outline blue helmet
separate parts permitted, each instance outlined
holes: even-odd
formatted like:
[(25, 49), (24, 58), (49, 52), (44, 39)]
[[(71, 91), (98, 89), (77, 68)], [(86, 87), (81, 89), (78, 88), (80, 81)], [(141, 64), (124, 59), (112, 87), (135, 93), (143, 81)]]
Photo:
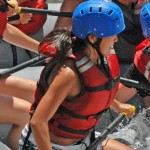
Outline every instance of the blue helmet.
[(72, 20), (72, 33), (77, 37), (81, 39), (85, 39), (88, 34), (92, 33), (96, 35), (97, 37), (102, 38), (115, 35), (119, 33), (124, 30), (125, 27), (123, 14), (120, 8), (115, 3), (107, 1), (101, 0), (91, 0), (84, 2), (77, 6), (78, 7), (74, 10)]
[(142, 8), (140, 12), (140, 19), (141, 25), (143, 32), (143, 33), (146, 37), (150, 37), (150, 2), (146, 4), (142, 7)]

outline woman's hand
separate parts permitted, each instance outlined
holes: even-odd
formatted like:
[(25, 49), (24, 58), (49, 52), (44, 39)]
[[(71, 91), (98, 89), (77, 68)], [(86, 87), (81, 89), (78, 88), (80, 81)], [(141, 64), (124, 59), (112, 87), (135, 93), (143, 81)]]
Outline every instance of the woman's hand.
[(18, 4), (17, 0), (9, 0), (8, 3), (13, 7), (8, 6), (8, 10), (7, 15), (9, 17), (14, 15), (17, 14), (18, 8)]
[(16, 25), (21, 24), (25, 24), (29, 23), (32, 19), (32, 16), (34, 16), (30, 13), (21, 13), (20, 15), (20, 19), (8, 22), (11, 23), (9, 24)]
[(34, 16), (30, 13), (24, 13), (26, 14), (22, 13), (20, 15), (20, 23), (22, 24), (26, 24), (32, 20), (32, 16)]
[(121, 103), (118, 101), (116, 100), (115, 99), (110, 107), (117, 113), (125, 113), (127, 117), (132, 118), (135, 114), (135, 107), (133, 105)]

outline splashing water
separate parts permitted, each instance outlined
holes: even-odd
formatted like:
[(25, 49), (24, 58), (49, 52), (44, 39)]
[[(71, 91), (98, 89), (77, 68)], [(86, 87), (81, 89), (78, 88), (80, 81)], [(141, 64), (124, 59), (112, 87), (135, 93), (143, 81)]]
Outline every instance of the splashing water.
[(147, 111), (148, 110), (149, 112), (150, 108), (146, 109), (144, 109), (135, 117), (125, 126), (121, 123), (117, 128), (117, 132), (114, 132), (108, 136), (114, 139), (119, 139), (127, 142), (130, 146), (136, 150), (150, 150), (150, 116), (148, 116)]

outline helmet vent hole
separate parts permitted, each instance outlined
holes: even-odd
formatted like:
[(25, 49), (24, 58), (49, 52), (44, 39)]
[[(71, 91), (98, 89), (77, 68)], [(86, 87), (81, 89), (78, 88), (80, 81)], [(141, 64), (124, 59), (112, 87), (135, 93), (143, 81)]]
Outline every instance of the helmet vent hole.
[(99, 10), (97, 11), (101, 12), (102, 11), (102, 7), (99, 7)]
[(81, 12), (82, 16), (84, 13), (84, 11), (82, 9)]
[(89, 11), (92, 12), (92, 8), (91, 6)]
[(143, 15), (145, 17), (149, 14), (147, 13)]
[(115, 21), (119, 20), (119, 18), (115, 18)]
[(112, 10), (108, 12), (108, 15), (111, 15), (113, 12), (113, 10)]

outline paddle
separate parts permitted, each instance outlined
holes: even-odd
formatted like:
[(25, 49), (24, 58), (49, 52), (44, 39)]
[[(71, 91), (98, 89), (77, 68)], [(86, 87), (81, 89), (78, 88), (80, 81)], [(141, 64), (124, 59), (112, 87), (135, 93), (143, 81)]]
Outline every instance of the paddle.
[[(17, 13), (19, 14), (20, 13), (28, 13), (37, 14), (50, 15), (55, 16), (66, 17), (70, 17), (71, 18), (73, 13), (71, 12), (62, 12), (54, 10), (40, 9), (36, 8), (22, 7), (18, 7)], [(13, 2), (9, 2), (12, 7), (15, 7), (16, 4), (12, 1)]]
[[(90, 144), (90, 146), (85, 149), (87, 150), (92, 150), (100, 143), (106, 138), (108, 134), (110, 134), (121, 121), (125, 118), (127, 114), (126, 113), (122, 113), (117, 117), (116, 118), (103, 132), (96, 138), (94, 142)], [(131, 108), (134, 112), (135, 111), (135, 107), (133, 106), (131, 106)]]
[(56, 16), (65, 17), (70, 17), (71, 19), (72, 15), (72, 12), (62, 12), (54, 10), (39, 9), (35, 8), (22, 7), (18, 7), (18, 13), (22, 13), (20, 12), (25, 13), (39, 14), (48, 15)]
[(32, 65), (34, 65), (42, 62), (45, 61), (46, 58), (44, 56), (40, 55), (40, 56), (34, 58), (30, 60), (20, 64), (16, 66), (6, 70), (2, 72), (0, 72), (0, 78), (3, 78), (10, 75), (11, 74), (23, 69)]
[(130, 86), (136, 88), (145, 90), (150, 91), (150, 87), (147, 85), (135, 80), (128, 79), (121, 77), (120, 78), (120, 82), (125, 85), (128, 86)]
[(18, 14), (7, 18), (7, 20), (8, 22), (20, 19), (20, 15)]

